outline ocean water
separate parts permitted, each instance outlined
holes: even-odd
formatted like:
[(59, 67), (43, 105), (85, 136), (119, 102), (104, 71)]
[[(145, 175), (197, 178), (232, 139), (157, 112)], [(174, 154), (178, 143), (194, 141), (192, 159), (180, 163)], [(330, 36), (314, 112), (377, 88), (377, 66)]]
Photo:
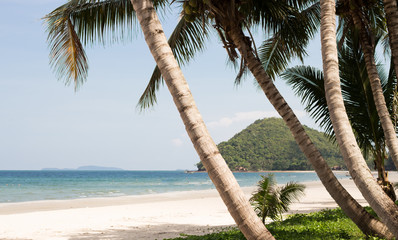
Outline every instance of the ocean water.
[[(202, 190), (215, 188), (208, 176), (205, 172), (194, 173), (190, 174), (183, 171), (0, 171), (0, 203), (44, 200), (89, 198), (102, 197), (108, 197), (149, 194), (179, 191)], [(278, 184), (284, 184), (290, 181), (303, 182), (316, 181), (320, 180), (314, 172), (273, 172)], [(261, 179), (260, 175), (267, 175), (267, 173), (256, 173), (240, 172), (234, 174), (241, 187), (254, 186)], [(348, 178), (344, 173), (336, 173), (337, 178)]]

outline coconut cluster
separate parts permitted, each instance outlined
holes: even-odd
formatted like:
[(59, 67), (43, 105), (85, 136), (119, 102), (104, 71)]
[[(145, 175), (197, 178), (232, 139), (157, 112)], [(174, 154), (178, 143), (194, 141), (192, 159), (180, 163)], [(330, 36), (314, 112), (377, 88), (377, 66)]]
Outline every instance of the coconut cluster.
[(211, 18), (212, 19), (214, 18), (214, 14), (209, 11), (209, 7), (208, 5), (210, 4), (211, 0), (185, 0), (183, 4), (184, 19), (188, 22), (193, 22), (197, 16), (201, 13), (207, 15), (207, 17)]
[(188, 0), (183, 3), (184, 17), (187, 22), (193, 22), (196, 16), (196, 15), (199, 11), (199, 7), (198, 0)]

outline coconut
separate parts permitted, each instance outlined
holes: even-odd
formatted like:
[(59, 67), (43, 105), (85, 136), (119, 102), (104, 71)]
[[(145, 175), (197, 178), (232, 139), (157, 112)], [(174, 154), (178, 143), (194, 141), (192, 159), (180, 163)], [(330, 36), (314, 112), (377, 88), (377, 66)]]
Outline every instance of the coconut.
[(197, 0), (189, 0), (189, 5), (194, 8), (195, 8), (199, 5), (198, 4)]
[(184, 5), (184, 11), (186, 15), (191, 15), (193, 13), (192, 8), (188, 3), (185, 7)]
[(195, 16), (193, 15), (184, 15), (184, 18), (186, 22), (193, 22), (195, 20)]

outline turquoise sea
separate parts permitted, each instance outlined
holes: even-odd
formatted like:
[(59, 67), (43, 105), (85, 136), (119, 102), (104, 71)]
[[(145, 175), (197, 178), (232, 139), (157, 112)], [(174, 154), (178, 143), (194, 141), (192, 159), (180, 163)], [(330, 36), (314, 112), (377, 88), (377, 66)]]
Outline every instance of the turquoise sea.
[[(214, 187), (206, 172), (192, 173), (190, 174), (183, 171), (0, 171), (0, 203), (45, 200), (108, 197), (149, 194), (169, 192), (213, 189)], [(274, 172), (278, 184), (283, 184), (292, 181), (300, 182), (319, 181), (317, 175), (313, 172)], [(256, 173), (240, 172), (234, 174), (241, 187), (254, 186), (261, 179), (260, 175), (265, 175), (268, 173)], [(344, 172), (335, 174), (339, 178), (347, 178)]]

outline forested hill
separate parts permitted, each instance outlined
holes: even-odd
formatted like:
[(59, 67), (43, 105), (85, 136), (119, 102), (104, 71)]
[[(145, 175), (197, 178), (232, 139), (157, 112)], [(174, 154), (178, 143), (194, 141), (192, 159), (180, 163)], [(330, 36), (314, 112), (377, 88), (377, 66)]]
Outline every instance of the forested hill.
[[(231, 170), (238, 170), (243, 168), (254, 171), (263, 170), (311, 170), (312, 168), (305, 156), (300, 150), (287, 126), (281, 118), (267, 118), (262, 120), (258, 120), (253, 123), (229, 140), (225, 142), (221, 142), (218, 146), (221, 153)], [(330, 166), (343, 166), (343, 160), (336, 144), (331, 143), (323, 133), (307, 127), (304, 127), (308, 134)], [(202, 163), (197, 164), (199, 170), (204, 170)]]

